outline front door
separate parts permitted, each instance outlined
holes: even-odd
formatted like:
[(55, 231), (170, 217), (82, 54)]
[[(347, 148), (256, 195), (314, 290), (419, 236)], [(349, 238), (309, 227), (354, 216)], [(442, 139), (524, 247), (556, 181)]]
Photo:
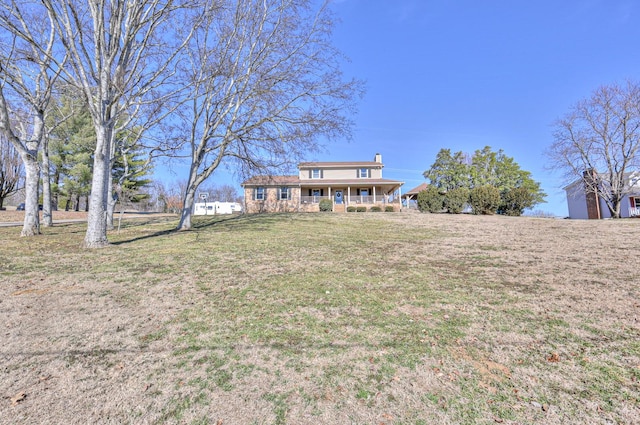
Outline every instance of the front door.
[(335, 203), (338, 204), (342, 204), (343, 202), (343, 191), (341, 190), (336, 190), (335, 193)]

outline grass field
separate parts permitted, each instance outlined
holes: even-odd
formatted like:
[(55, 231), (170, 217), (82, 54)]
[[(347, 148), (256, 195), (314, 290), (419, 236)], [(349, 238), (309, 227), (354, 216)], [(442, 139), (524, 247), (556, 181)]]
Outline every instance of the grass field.
[(640, 220), (591, 221), (406, 213), (267, 215), (197, 218), (192, 232), (174, 232), (175, 217), (153, 217), (125, 220), (120, 231), (109, 234), (110, 247), (88, 251), (80, 248), (86, 225), (74, 223), (45, 228), (38, 238), (19, 238), (19, 228), (0, 228), (0, 423), (5, 424), (418, 424), (640, 424)]

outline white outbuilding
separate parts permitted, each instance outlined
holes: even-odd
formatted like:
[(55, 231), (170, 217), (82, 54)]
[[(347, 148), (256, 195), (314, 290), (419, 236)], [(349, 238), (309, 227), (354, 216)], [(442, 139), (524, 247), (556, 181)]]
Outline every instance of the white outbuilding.
[(241, 204), (234, 202), (220, 202), (217, 201), (213, 202), (200, 202), (194, 203), (194, 215), (216, 215), (227, 214), (240, 213), (242, 212), (242, 208)]

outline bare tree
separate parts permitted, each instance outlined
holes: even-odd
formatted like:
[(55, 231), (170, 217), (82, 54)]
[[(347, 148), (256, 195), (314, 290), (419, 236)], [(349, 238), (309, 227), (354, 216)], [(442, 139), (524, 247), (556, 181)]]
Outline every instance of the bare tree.
[(210, 192), (212, 199), (222, 202), (240, 202), (241, 197), (235, 187), (227, 184), (222, 185), (213, 187)]
[(155, 181), (151, 187), (156, 203), (156, 211), (176, 214), (180, 212), (182, 208), (181, 193), (184, 193), (185, 185), (183, 182), (174, 182), (167, 184), (160, 181)]
[(23, 166), (22, 161), (18, 152), (13, 145), (1, 132), (0, 135), (0, 209), (3, 209), (4, 199), (21, 189), (20, 185), (23, 179)]
[(207, 201), (210, 202), (216, 201), (223, 202), (241, 202), (242, 198), (238, 192), (238, 188), (228, 184), (217, 185), (213, 184), (210, 185), (205, 183), (206, 184), (201, 185), (197, 193), (207, 193), (208, 197)]
[[(30, 2), (14, 0), (0, 2), (0, 130), (13, 145), (20, 155), (25, 167), (25, 216), (21, 236), (32, 236), (40, 233), (38, 193), (39, 167), (37, 155), (45, 136), (45, 115), (50, 99), (53, 86), (61, 70), (54, 60), (56, 41), (55, 29), (51, 24), (50, 15)], [(64, 65), (66, 57), (63, 53), (56, 58), (58, 65)]]
[(81, 89), (96, 130), (96, 139), (87, 231), (85, 237), (85, 246), (92, 248), (107, 245), (107, 216), (111, 193), (111, 171), (113, 148), (118, 120), (124, 117), (138, 117), (143, 110), (151, 117), (161, 108), (168, 103), (169, 97), (176, 89), (176, 81), (171, 81), (176, 56), (190, 35), (191, 23), (197, 23), (196, 6), (199, 0), (150, 0), (124, 1), (88, 0), (42, 0), (61, 40), (59, 48), (69, 56), (69, 66), (64, 68), (66, 81)]
[(326, 1), (316, 11), (311, 0), (223, 0), (207, 11), (205, 20), (192, 39), (188, 67), (183, 70), (193, 89), (189, 102), (180, 115), (190, 152), (191, 168), (183, 197), (184, 205), (178, 229), (190, 229), (194, 201), (198, 187), (225, 161), (238, 169), (240, 173), (283, 169), (319, 149), (319, 136), (330, 138), (349, 137), (350, 125), (349, 115), (354, 109), (354, 100), (362, 91), (360, 81), (345, 81), (340, 70), (341, 55), (331, 44), (332, 17)]
[(632, 188), (628, 182), (630, 173), (640, 168), (640, 87), (637, 82), (628, 81), (624, 84), (605, 85), (594, 91), (590, 98), (578, 102), (565, 117), (558, 120), (554, 126), (554, 142), (547, 152), (551, 168), (561, 171), (567, 183), (580, 179), (589, 193), (593, 193), (605, 202), (613, 218), (620, 218), (621, 201)]

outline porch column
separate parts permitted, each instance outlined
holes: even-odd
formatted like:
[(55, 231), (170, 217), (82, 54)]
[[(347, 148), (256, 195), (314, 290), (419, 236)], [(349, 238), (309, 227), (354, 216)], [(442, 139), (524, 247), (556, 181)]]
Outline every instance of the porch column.
[(348, 186), (347, 191), (348, 191), (347, 198), (347, 205), (349, 205), (351, 203), (350, 198), (350, 186)]
[(373, 204), (377, 203), (376, 202), (376, 188), (374, 185), (372, 189), (373, 193)]

